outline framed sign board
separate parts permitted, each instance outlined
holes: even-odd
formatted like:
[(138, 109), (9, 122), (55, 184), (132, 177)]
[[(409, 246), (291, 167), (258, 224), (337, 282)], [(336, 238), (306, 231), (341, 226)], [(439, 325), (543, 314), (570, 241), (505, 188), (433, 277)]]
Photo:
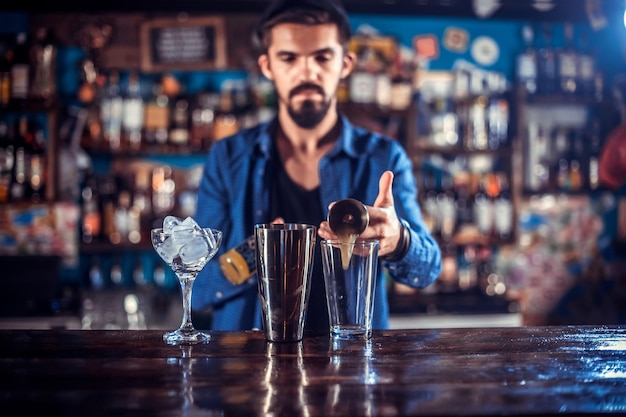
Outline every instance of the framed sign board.
[(196, 70), (225, 68), (227, 64), (226, 53), (226, 41), (224, 23), (222, 17), (207, 17), (195, 18), (191, 17), (186, 19), (172, 18), (164, 18), (148, 20), (142, 23), (140, 33), (141, 57), (141, 70), (147, 72), (157, 72), (171, 70)]

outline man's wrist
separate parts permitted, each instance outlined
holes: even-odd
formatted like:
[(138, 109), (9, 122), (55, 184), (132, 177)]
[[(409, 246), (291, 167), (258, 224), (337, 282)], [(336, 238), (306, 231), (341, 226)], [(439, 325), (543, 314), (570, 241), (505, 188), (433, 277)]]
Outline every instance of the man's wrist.
[(401, 229), (400, 238), (396, 247), (392, 252), (380, 258), (388, 262), (396, 262), (404, 258), (407, 254), (410, 248), (411, 240), (411, 233), (408, 225), (401, 221)]

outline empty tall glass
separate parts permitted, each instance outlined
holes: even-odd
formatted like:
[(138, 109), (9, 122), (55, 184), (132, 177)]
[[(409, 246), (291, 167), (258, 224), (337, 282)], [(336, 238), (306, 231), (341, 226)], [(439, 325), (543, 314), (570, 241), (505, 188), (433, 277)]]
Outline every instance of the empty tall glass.
[(322, 260), (329, 315), (330, 333), (334, 338), (343, 339), (361, 339), (366, 340), (371, 337), (375, 289), (377, 275), (379, 241), (374, 239), (359, 239), (354, 242), (342, 242), (336, 239), (321, 241)]
[(261, 302), (263, 326), (267, 340), (274, 342), (294, 342), (302, 339), (311, 284), (310, 283), (317, 230), (315, 226), (300, 224), (257, 224), (255, 228), (256, 250), (256, 260), (259, 296)]

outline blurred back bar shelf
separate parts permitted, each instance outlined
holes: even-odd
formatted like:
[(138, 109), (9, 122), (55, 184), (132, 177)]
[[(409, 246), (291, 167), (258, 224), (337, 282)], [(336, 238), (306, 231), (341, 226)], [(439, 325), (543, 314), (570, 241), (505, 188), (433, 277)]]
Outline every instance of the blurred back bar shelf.
[[(616, 11), (623, 12), (623, 2), (604, 1), (590, 11), (577, 2), (555, 1), (552, 11), (538, 12), (530, 1), (502, 2), (488, 15), (480, 15), (469, 1), (440, 1), (424, 2), (345, 1), (356, 33), (348, 48), (358, 56), (354, 73), (340, 84), (337, 94), (339, 108), (354, 124), (388, 135), (402, 144), (413, 161), (424, 219), (443, 251), (443, 271), (436, 284), (420, 291), (389, 282), (392, 319), (463, 315), (508, 317), (508, 323), (547, 323), (565, 293), (596, 274), (592, 267), (601, 261), (599, 242), (621, 237), (608, 235), (616, 223), (604, 215), (617, 206), (626, 213), (626, 199), (598, 183), (599, 155), (606, 137), (616, 124), (615, 75), (624, 70), (613, 52), (601, 49), (625, 41), (624, 33), (614, 30)], [(206, 154), (214, 142), (243, 128), (268, 120), (275, 114), (276, 99), (272, 84), (258, 72), (248, 34), (268, 0), (193, 2), (110, 2), (100, 5), (68, 1), (39, 5), (28, 1), (0, 7), (0, 23), (6, 22), (7, 32), (0, 34), (0, 78), (10, 95), (1, 95), (0, 124), (1, 161), (6, 163), (9, 145), (21, 131), (30, 145), (33, 166), (10, 194), (16, 181), (13, 169), (0, 168), (0, 261), (12, 263), (24, 256), (58, 261), (44, 279), (57, 285), (50, 297), (49, 316), (77, 316), (80, 328), (127, 328), (138, 325), (131, 306), (146, 315), (140, 327), (177, 327), (167, 320), (177, 316), (179, 286), (169, 268), (163, 268), (150, 243), (148, 231), (169, 214), (185, 217), (194, 215), (197, 188)], [(192, 66), (184, 63), (165, 65), (147, 53), (153, 40), (144, 34), (195, 26), (214, 29), (217, 55)], [(19, 90), (14, 98), (12, 84), (21, 33), (31, 51), (53, 51), (54, 78), (38, 77), (34, 94)], [(36, 75), (43, 62), (27, 57), (25, 64)], [(210, 327), (210, 311), (197, 315)], [(9, 282), (7, 292), (24, 290)]]

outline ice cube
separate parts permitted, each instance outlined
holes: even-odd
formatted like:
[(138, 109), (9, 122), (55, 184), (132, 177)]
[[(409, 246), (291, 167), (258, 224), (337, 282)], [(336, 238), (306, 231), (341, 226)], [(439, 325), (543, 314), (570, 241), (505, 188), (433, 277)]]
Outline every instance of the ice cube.
[(184, 245), (180, 250), (180, 256), (182, 261), (187, 264), (196, 262), (202, 258), (207, 257), (209, 252), (209, 248), (207, 242), (204, 238), (197, 236), (191, 240)]
[(174, 244), (178, 245), (179, 247), (184, 245), (195, 237), (198, 236), (198, 232), (192, 228), (188, 226), (180, 224), (181, 225), (176, 225), (172, 227), (171, 236), (173, 240)]
[(169, 215), (164, 218), (163, 224), (163, 228), (164, 232), (169, 233), (171, 232), (173, 227), (182, 223), (182, 220), (175, 216)]
[(168, 264), (171, 264), (173, 260), (178, 254), (179, 248), (180, 250), (180, 245), (176, 245), (173, 238), (171, 237), (166, 239), (165, 239), (163, 243), (156, 247), (156, 251), (161, 258)]
[(181, 225), (190, 227), (194, 230), (198, 231), (198, 233), (202, 233), (202, 234), (206, 235), (207, 238), (209, 243), (209, 248), (214, 248), (216, 245), (216, 241), (214, 236), (212, 232), (209, 232), (211, 231), (205, 233), (199, 224), (191, 217), (186, 217), (181, 223)]
[(186, 217), (180, 224), (187, 227), (198, 230), (201, 229), (201, 228), (195, 220), (191, 217)]

